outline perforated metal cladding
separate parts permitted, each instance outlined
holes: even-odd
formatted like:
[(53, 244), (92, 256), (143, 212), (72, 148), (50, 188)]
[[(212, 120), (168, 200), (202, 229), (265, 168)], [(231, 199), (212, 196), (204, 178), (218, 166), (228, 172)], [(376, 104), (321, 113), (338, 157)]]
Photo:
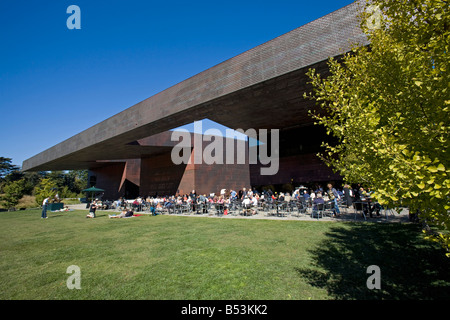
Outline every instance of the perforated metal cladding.
[(357, 5), (353, 4), (330, 14), (243, 53), (201, 73), (163, 92), (166, 99), (165, 104), (175, 108), (199, 104), (218, 97), (256, 84), (327, 59), (329, 57), (341, 54), (349, 50), (352, 43), (367, 44), (367, 39), (361, 32), (357, 15)]
[[(132, 141), (165, 131), (192, 121), (201, 119), (202, 113), (200, 106), (209, 104), (208, 114), (214, 119), (214, 113), (225, 114), (230, 111), (222, 107), (211, 108), (219, 98), (230, 95), (230, 104), (238, 98), (246, 99), (238, 93), (246, 88), (255, 88), (253, 96), (261, 94), (261, 88), (268, 81), (321, 62), (332, 56), (337, 56), (349, 50), (352, 43), (368, 44), (366, 37), (359, 28), (358, 14), (359, 2), (356, 2), (241, 54), (200, 73), (161, 92), (147, 99), (39, 154), (25, 161), (23, 165), (24, 170), (49, 168), (59, 163), (60, 168), (64, 160), (65, 169), (83, 167), (82, 162), (109, 158), (113, 156), (120, 156), (121, 151), (128, 154), (122, 156), (139, 157), (139, 153), (134, 154), (126, 144)], [(227, 106), (227, 99), (221, 99), (222, 106)], [(245, 115), (245, 104), (239, 106)], [(115, 150), (114, 154), (108, 155), (109, 150)], [(287, 83), (279, 86), (298, 85)], [(289, 108), (289, 102), (282, 104)]]

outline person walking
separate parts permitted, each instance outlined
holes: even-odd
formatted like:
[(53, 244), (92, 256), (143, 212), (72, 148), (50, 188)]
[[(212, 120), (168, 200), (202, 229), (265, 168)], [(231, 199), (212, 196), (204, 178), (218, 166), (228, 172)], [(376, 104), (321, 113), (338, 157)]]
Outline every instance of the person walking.
[(49, 197), (48, 197), (44, 199), (42, 205), (42, 210), (41, 217), (42, 219), (46, 219), (48, 218), (47, 215), (47, 207), (49, 199)]
[(348, 208), (352, 206), (354, 196), (351, 188), (348, 184), (345, 184), (343, 189), (343, 193), (344, 203), (347, 207)]
[(328, 193), (327, 191), (330, 200), (333, 201), (334, 205), (334, 210), (333, 217), (340, 216), (340, 211), (337, 200), (341, 198), (340, 197), (335, 188), (333, 188), (332, 184), (328, 184)]

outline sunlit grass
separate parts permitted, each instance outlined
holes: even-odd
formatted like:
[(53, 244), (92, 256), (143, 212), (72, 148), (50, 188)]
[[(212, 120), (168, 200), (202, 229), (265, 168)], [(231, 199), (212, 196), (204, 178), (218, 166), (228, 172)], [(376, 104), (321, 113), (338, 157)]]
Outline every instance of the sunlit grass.
[[(323, 247), (337, 230), (358, 240), (362, 235), (370, 236), (373, 227), (381, 228), (383, 237), (389, 237), (390, 229), (383, 225), (304, 221), (247, 220), (240, 219), (167, 216), (144, 216), (126, 219), (109, 219), (106, 212), (98, 212), (97, 219), (85, 219), (86, 212), (49, 213), (49, 219), (41, 219), (39, 210), (0, 213), (0, 299), (223, 299), (265, 299), (269, 300), (308, 299), (372, 298), (366, 286), (365, 264), (382, 261), (383, 253), (369, 242), (371, 257), (355, 256), (353, 244), (336, 246), (329, 255), (336, 269), (343, 274), (347, 263), (350, 268), (358, 268), (360, 275), (351, 282), (354, 288), (344, 294), (333, 290), (337, 280), (333, 275), (333, 266), (322, 262), (328, 260), (321, 256)], [(81, 271), (81, 289), (69, 290), (65, 284), (69, 275), (66, 271), (69, 265), (78, 265)], [(395, 225), (392, 230), (411, 235), (413, 239), (420, 239), (414, 225)], [(329, 282), (317, 283), (312, 272), (328, 276)], [(397, 258), (394, 251), (388, 253), (389, 262), (395, 264)], [(428, 247), (429, 243), (416, 242), (410, 245), (415, 251), (419, 245)], [(404, 241), (394, 234), (394, 238), (379, 241)], [(440, 280), (446, 286), (449, 278), (437, 278), (432, 281)], [(388, 297), (386, 288), (382, 297)], [(361, 266), (357, 265), (357, 261), (364, 261)], [(435, 250), (433, 256), (441, 254)], [(365, 250), (363, 244), (359, 250)]]

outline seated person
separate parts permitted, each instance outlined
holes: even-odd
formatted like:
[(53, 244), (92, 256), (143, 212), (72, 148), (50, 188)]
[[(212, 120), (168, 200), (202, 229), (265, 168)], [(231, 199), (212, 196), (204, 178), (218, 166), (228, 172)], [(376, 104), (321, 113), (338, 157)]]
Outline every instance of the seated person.
[(161, 214), (163, 211), (163, 207), (162, 202), (158, 202), (156, 205), (156, 207), (153, 205), (150, 209), (151, 212), (153, 216)]
[(93, 212), (89, 212), (86, 217), (87, 218), (95, 218), (94, 213)]
[(257, 214), (258, 200), (256, 196), (253, 196), (251, 200), (253, 209), (252, 212), (253, 215)]
[(317, 210), (318, 209), (318, 205), (326, 203), (325, 202), (323, 198), (321, 193), (319, 192), (316, 197), (313, 202), (313, 210)]
[(121, 218), (132, 217), (133, 215), (133, 211), (130, 210), (126, 211), (128, 210), (123, 210), (121, 214), (117, 215), (109, 215), (109, 218)]
[(97, 202), (95, 201), (93, 201), (91, 205), (90, 203), (89, 210), (89, 214), (85, 217), (90, 218), (94, 218), (96, 217), (95, 213), (97, 208)]
[(253, 204), (252, 199), (251, 199), (247, 196), (246, 195), (242, 203), (243, 207), (243, 213), (246, 215), (250, 213), (253, 215), (256, 214), (256, 210), (252, 208)]

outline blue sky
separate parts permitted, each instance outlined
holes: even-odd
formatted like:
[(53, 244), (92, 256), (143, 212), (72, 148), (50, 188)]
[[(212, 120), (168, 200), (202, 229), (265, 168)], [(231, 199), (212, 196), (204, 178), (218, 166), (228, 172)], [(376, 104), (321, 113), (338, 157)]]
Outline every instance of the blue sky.
[[(0, 156), (12, 158), (14, 164), (21, 166), (22, 161), (88, 128), (165, 89), (213, 66), (353, 2), (353, 0), (337, 0), (219, 1), (110, 1), (16, 0), (0, 2), (0, 110), (1, 114), (0, 135)], [(72, 3), (81, 9), (81, 30), (69, 30), (65, 24), (70, 15), (65, 11)]]

